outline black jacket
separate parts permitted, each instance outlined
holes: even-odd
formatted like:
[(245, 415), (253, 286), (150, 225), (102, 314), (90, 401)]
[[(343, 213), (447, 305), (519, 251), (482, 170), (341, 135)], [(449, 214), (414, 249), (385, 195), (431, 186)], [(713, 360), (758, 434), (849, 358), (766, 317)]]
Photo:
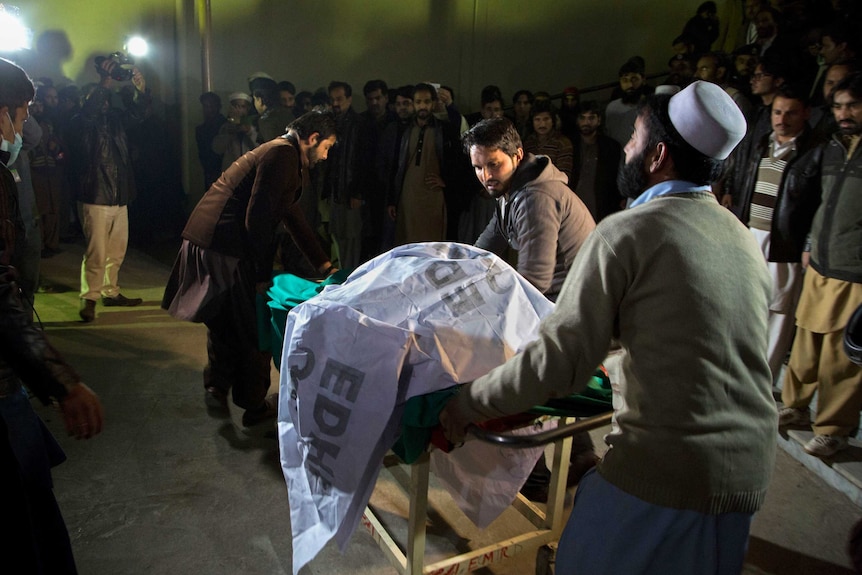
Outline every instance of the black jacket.
[(18, 211), (14, 178), (4, 163), (0, 168), (0, 215), (3, 219), (2, 238), (0, 248), (0, 397), (20, 391), (22, 380), (38, 398), (46, 404), (52, 399), (61, 399), (66, 396), (68, 387), (80, 381), (79, 377), (45, 338), (43, 332), (32, 323), (31, 311), (24, 302), (15, 279), (14, 268), (8, 265), (14, 258), (16, 236), (23, 238), (23, 224)]
[[(820, 203), (821, 195), (820, 177), (823, 143), (807, 125), (796, 141), (797, 153), (786, 164), (778, 190), (772, 221), (768, 262), (799, 262), (814, 215)], [(745, 171), (741, 181), (739, 201), (742, 222), (748, 223), (750, 216), (750, 205), (757, 179), (760, 162), (767, 152), (769, 145), (769, 133), (754, 146), (746, 164), (739, 167)]]
[[(595, 218), (596, 222), (611, 214), (621, 210), (622, 197), (617, 186), (617, 176), (619, 171), (622, 148), (616, 140), (599, 133), (597, 138), (598, 156), (595, 178), (596, 211)], [(573, 146), (573, 170), (569, 182), (569, 187), (576, 191), (580, 177), (580, 162), (582, 139), (578, 133), (572, 140)]]
[(364, 199), (365, 192), (369, 179), (369, 173), (373, 176), (373, 150), (368, 135), (369, 129), (360, 115), (351, 107), (337, 118), (337, 141), (329, 152), (327, 161), (323, 165), (326, 172), (324, 188), (325, 196), (340, 204), (348, 203), (352, 199)]
[[(440, 176), (446, 184), (444, 191), (447, 208), (447, 213), (463, 211), (472, 197), (464, 188), (467, 182), (466, 175), (469, 168), (469, 161), (465, 156), (460, 143), (460, 116), (457, 123), (453, 122), (454, 116), (450, 113), (449, 121), (442, 121), (433, 116), (428, 126), (435, 130), (435, 144), (437, 156), (440, 162)], [(399, 146), (397, 168), (389, 190), (387, 194), (387, 205), (392, 206), (398, 205), (407, 168), (409, 152), (410, 131), (416, 123), (411, 123), (402, 134)]]
[(103, 88), (97, 88), (99, 96), (91, 95), (81, 113), (72, 118), (68, 129), (67, 140), (71, 170), (71, 179), (76, 199), (82, 203), (113, 206), (128, 205), (134, 197), (135, 191), (134, 176), (124, 124), (130, 117), (140, 121), (134, 114), (124, 114), (114, 107), (102, 112), (100, 101), (110, 100), (110, 92)]

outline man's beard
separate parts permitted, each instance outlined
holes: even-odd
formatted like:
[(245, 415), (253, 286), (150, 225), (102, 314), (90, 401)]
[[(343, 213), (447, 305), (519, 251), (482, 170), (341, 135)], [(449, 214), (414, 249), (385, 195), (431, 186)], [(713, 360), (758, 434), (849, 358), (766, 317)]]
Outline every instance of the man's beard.
[(640, 99), (643, 93), (643, 88), (640, 88), (626, 91), (622, 94), (621, 99), (624, 104), (636, 104)]
[(308, 149), (307, 157), (308, 161), (308, 168), (312, 168), (321, 161), (319, 150), (319, 142), (314, 146)]
[(860, 125), (856, 122), (851, 120), (850, 121), (844, 120), (848, 123), (844, 125), (839, 125), (839, 130), (843, 136), (848, 137), (858, 135), (862, 133), (862, 129), (860, 129)]
[(635, 199), (641, 195), (647, 187), (647, 175), (643, 169), (645, 154), (642, 152), (633, 158), (631, 162), (624, 162), (619, 170), (617, 178), (617, 184), (620, 194), (631, 199)]

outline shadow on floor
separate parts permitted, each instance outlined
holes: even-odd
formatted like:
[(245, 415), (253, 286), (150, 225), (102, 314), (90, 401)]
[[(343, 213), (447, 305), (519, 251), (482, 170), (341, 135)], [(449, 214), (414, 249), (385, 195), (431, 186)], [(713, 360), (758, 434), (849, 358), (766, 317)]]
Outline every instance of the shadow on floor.
[(819, 575), (856, 575), (852, 569), (809, 556), (794, 550), (785, 548), (760, 538), (752, 536), (749, 541), (749, 548), (746, 560), (746, 565), (752, 565), (765, 572), (786, 575), (809, 575), (815, 573)]

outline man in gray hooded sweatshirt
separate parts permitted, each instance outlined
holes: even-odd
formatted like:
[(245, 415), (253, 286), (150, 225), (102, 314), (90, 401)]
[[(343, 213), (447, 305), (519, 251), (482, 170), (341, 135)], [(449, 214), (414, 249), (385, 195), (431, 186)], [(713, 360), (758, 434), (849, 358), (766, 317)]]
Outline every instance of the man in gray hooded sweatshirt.
[(475, 243), (476, 246), (503, 256), (508, 245), (518, 253), (517, 271), (549, 299), (555, 301), (573, 260), (589, 234), (596, 226), (588, 209), (567, 185), (567, 176), (555, 167), (548, 157), (524, 153), (521, 140), (513, 124), (507, 118), (493, 118), (479, 122), (461, 137), (465, 150), (469, 155), (477, 178), (497, 202), (494, 215)]
[[(577, 253), (596, 225), (590, 211), (582, 201), (567, 185), (568, 177), (555, 166), (547, 156), (525, 154), (519, 134), (513, 124), (507, 118), (490, 118), (478, 123), (462, 136), (465, 151), (469, 155), (477, 178), (497, 203), (494, 214), (474, 245), (504, 257), (507, 245), (517, 252), (517, 271), (549, 299), (555, 301)], [(567, 485), (573, 485), (598, 461), (589, 434), (585, 432), (574, 436)], [(546, 501), (550, 473), (541, 458), (520, 492), (532, 501)]]

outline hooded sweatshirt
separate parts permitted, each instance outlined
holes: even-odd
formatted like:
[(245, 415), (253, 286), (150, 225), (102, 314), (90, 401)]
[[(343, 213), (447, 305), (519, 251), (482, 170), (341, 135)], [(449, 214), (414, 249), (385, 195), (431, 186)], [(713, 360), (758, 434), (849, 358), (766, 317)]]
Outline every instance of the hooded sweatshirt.
[(542, 292), (548, 299), (555, 300), (579, 249), (595, 227), (595, 223), (587, 207), (567, 185), (567, 176), (554, 166), (548, 157), (528, 153), (514, 172), (510, 191), (498, 200), (493, 217), (476, 242), (476, 246), (500, 255), (504, 253), (507, 245), (518, 252), (517, 271)]

